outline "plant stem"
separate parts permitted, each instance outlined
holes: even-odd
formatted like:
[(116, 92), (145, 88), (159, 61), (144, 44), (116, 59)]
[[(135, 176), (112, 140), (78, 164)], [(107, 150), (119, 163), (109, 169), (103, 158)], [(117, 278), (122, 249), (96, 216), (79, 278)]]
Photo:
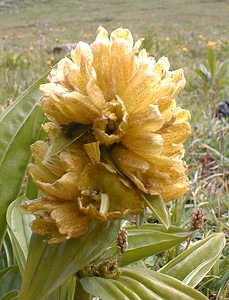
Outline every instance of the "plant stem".
[(76, 277), (76, 285), (75, 289), (74, 300), (89, 300), (91, 299), (91, 295), (86, 292), (83, 288), (78, 277)]
[(194, 234), (193, 232), (192, 234), (189, 238), (188, 240), (185, 248), (184, 251), (188, 249), (190, 244), (193, 238)]

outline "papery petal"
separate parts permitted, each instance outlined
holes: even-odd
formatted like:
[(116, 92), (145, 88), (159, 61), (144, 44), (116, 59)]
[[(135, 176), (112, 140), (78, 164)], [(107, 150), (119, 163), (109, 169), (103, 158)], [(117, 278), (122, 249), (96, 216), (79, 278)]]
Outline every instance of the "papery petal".
[(110, 41), (108, 37), (108, 35), (106, 31), (101, 25), (98, 29), (96, 39), (91, 45), (93, 56), (93, 66), (96, 71), (97, 77), (97, 81), (99, 86), (103, 92), (106, 100), (113, 99), (114, 95), (114, 92), (111, 87), (111, 78), (112, 78), (110, 62)]
[(79, 188), (83, 191), (89, 191), (97, 193), (102, 193), (106, 194), (108, 198), (107, 210), (105, 212), (101, 210), (102, 205), (101, 200), (96, 201), (90, 198), (91, 197), (85, 199), (79, 197), (78, 199), (81, 210), (92, 218), (96, 218), (104, 221), (109, 220), (120, 218), (132, 214), (137, 214), (142, 212), (144, 207), (144, 202), (135, 190), (130, 185), (117, 175), (115, 171), (110, 167), (103, 164), (95, 164), (93, 165), (88, 165), (85, 169), (82, 175), (81, 179), (79, 183)]
[(119, 142), (121, 138), (125, 133), (127, 125), (128, 119), (128, 114), (126, 110), (125, 106), (122, 100), (117, 96), (114, 100), (107, 103), (102, 112), (101, 117), (94, 120), (93, 127), (93, 132), (96, 138), (101, 144), (110, 145)]
[[(128, 112), (131, 113), (137, 112), (145, 109), (149, 104), (153, 104), (156, 102), (155, 91), (156, 87), (160, 84), (160, 76), (152, 71), (152, 66), (149, 64), (141, 64), (135, 74), (128, 80), (126, 87), (120, 95), (126, 107)], [(154, 62), (151, 63), (154, 64)]]
[(149, 106), (145, 107), (142, 111), (138, 113), (131, 113), (128, 119), (128, 125), (126, 131), (127, 136), (128, 134), (128, 129), (132, 129), (138, 131), (142, 131), (143, 135), (144, 134), (148, 131), (153, 132), (155, 132), (161, 128), (165, 121), (159, 110), (157, 105), (154, 105), (150, 104)]
[(128, 131), (128, 135), (124, 135), (122, 138), (122, 144), (129, 149), (140, 156), (146, 159), (151, 158), (153, 155), (160, 154), (162, 150), (163, 146), (163, 140), (160, 134), (151, 132), (150, 131), (146, 132), (142, 132), (140, 128), (138, 131), (137, 131), (133, 129), (129, 129)]
[(35, 164), (29, 164), (28, 168), (28, 172), (32, 179), (40, 189), (46, 193), (56, 197), (70, 200), (74, 199), (79, 194), (79, 190), (77, 186), (77, 181), (82, 171), (89, 161), (89, 159), (84, 152), (81, 146), (74, 145), (68, 148), (64, 151), (59, 154), (46, 159), (45, 160), (45, 156), (48, 150), (48, 144), (42, 141), (38, 141), (32, 145), (32, 154), (35, 160)]
[(135, 183), (140, 190), (144, 192), (152, 195), (156, 195), (158, 194), (162, 195), (164, 201), (169, 201), (177, 198), (181, 196), (187, 192), (189, 187), (188, 183), (188, 179), (186, 175), (185, 176), (186, 167), (182, 161), (178, 159), (171, 158), (164, 156), (152, 156), (150, 160), (146, 160), (127, 149), (121, 146), (115, 146), (112, 152), (112, 156), (116, 165), (129, 179)]
[[(42, 197), (37, 200), (27, 201), (22, 204), (24, 211), (28, 213), (31, 212), (38, 216), (44, 217), (40, 220), (39, 218), (32, 222), (32, 229), (38, 233), (41, 234), (51, 233), (53, 236), (52, 242), (58, 242), (62, 235), (66, 239), (79, 237), (87, 232), (88, 229), (89, 217), (87, 216), (81, 211), (79, 209), (76, 201), (64, 201), (57, 198), (47, 197)], [(57, 241), (54, 240), (57, 239)]]
[(81, 93), (74, 91), (75, 92), (61, 93), (52, 93), (46, 94), (39, 103), (39, 105), (42, 110), (47, 116), (51, 120), (55, 120), (61, 124), (68, 124), (74, 122), (84, 124), (92, 124), (94, 119), (99, 116), (100, 112), (96, 106), (91, 103), (90, 97), (82, 95)]
[(135, 70), (135, 53), (132, 48), (133, 48), (133, 39), (131, 34), (129, 30), (120, 28), (111, 33), (111, 51), (110, 55), (111, 59), (111, 70), (112, 78), (111, 85), (113, 86), (113, 90), (115, 94), (120, 95), (123, 90), (124, 89), (129, 78), (131, 77)]
[(147, 172), (148, 172), (150, 168), (150, 164), (145, 160), (141, 157), (128, 149), (122, 146), (115, 146), (113, 149), (112, 153), (112, 157), (116, 166), (117, 166), (120, 171), (124, 174), (142, 191), (150, 194), (155, 195), (159, 194), (159, 191), (155, 189), (155, 184), (152, 178)]

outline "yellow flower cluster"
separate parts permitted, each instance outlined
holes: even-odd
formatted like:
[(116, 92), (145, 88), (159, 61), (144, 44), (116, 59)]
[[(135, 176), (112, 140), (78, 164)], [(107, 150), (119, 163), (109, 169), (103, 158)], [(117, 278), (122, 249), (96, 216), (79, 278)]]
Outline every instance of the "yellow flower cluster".
[(207, 44), (208, 47), (214, 49), (216, 48), (217, 44), (217, 42), (213, 40), (209, 40)]
[[(189, 120), (190, 116), (189, 112), (176, 106), (175, 98), (184, 89), (185, 79), (182, 70), (170, 71), (168, 59), (164, 56), (157, 61), (146, 53), (145, 49), (140, 50), (142, 40), (138, 40), (134, 45), (130, 30), (120, 28), (112, 32), (110, 38), (104, 27), (99, 27), (95, 41), (90, 45), (80, 41), (71, 53), (71, 59), (65, 58), (59, 62), (57, 68), (52, 70), (49, 77), (49, 82), (39, 87), (43, 95), (39, 105), (50, 121), (44, 125), (44, 130), (48, 132), (49, 142), (37, 141), (32, 147), (32, 152), (35, 162), (29, 166), (29, 173), (35, 183), (45, 194), (37, 200), (25, 202), (23, 206), (26, 212), (35, 214), (37, 218), (32, 225), (32, 229), (39, 234), (52, 233), (52, 242), (60, 242), (67, 238), (75, 238), (87, 232), (89, 222), (93, 219), (104, 221), (117, 219), (132, 214), (140, 214), (146, 206), (142, 194), (161, 195), (165, 202), (178, 198), (188, 191), (188, 179), (186, 175), (186, 166), (182, 159), (184, 154), (183, 143), (190, 132)], [(61, 140), (68, 141), (57, 151), (52, 151)]]

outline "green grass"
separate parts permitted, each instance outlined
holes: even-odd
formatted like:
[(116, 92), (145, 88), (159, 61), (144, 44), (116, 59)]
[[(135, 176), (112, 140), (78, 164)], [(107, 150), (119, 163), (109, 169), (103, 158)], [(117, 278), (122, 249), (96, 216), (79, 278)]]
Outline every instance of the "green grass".
[[(214, 40), (216, 44), (216, 50), (217, 62), (221, 62), (229, 57), (229, 40), (226, 32), (228, 17), (228, 1), (186, 1), (176, 0), (135, 2), (130, 0), (122, 1), (88, 1), (84, 4), (80, 1), (32, 1), (9, 1), (9, 7), (0, 10), (0, 32), (3, 36), (0, 48), (0, 104), (3, 108), (12, 101), (30, 84), (35, 80), (60, 58), (50, 53), (53, 45), (82, 40), (93, 41), (94, 33), (98, 25), (102, 24), (109, 29), (113, 29), (119, 26), (127, 26), (138, 36), (145, 36), (144, 45), (149, 53), (158, 58), (163, 55), (168, 56), (172, 69), (183, 67), (185, 72), (187, 82), (185, 91), (177, 98), (178, 104), (192, 112), (192, 134), (186, 143), (186, 160), (189, 166), (189, 175), (191, 186), (191, 192), (181, 199), (170, 204), (170, 211), (173, 224), (182, 226), (189, 227), (193, 211), (199, 206), (203, 209), (205, 216), (204, 228), (193, 239), (205, 236), (210, 232), (228, 231), (228, 205), (229, 145), (229, 128), (227, 120), (215, 118), (214, 113), (218, 104), (226, 100), (229, 95), (229, 86), (215, 87), (201, 79), (195, 72), (200, 63), (206, 64), (207, 46), (208, 40)], [(225, 293), (217, 283), (215, 278), (223, 272), (225, 263), (222, 259), (209, 275), (208, 280), (203, 281), (198, 288), (212, 299), (226, 299)], [(174, 256), (174, 252), (168, 252), (159, 257), (158, 264), (163, 264)], [(224, 257), (228, 256), (229, 250), (225, 248)]]

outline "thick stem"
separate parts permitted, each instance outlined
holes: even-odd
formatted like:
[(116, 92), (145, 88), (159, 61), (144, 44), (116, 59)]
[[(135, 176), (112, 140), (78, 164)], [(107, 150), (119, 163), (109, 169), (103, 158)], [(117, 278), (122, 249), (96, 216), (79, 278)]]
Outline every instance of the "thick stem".
[(91, 295), (86, 292), (83, 288), (78, 277), (76, 277), (76, 285), (75, 289), (74, 300), (91, 300)]

